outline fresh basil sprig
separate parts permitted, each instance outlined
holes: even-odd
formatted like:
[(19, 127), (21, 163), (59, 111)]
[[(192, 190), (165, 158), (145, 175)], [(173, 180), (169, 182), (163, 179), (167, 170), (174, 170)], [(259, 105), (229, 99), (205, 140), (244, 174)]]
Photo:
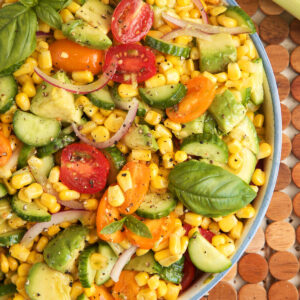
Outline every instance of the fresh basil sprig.
[(20, 0), (21, 3), (25, 6), (29, 7), (33, 7), (37, 5), (38, 4), (38, 0)]
[(69, 6), (72, 1), (73, 0), (39, 0), (39, 4), (42, 4), (50, 6), (54, 9), (59, 11), (60, 10), (68, 6)]
[(117, 231), (121, 230), (124, 224), (130, 231), (142, 237), (148, 238), (152, 238), (152, 235), (148, 227), (142, 222), (134, 217), (130, 215), (129, 215), (119, 220), (111, 223), (103, 228), (100, 233), (103, 234), (112, 234), (116, 232)]
[(51, 6), (46, 3), (42, 2), (41, 2), (35, 7), (35, 11), (38, 17), (43, 21), (52, 27), (57, 28), (55, 29), (60, 29), (62, 25), (62, 19), (59, 13)]

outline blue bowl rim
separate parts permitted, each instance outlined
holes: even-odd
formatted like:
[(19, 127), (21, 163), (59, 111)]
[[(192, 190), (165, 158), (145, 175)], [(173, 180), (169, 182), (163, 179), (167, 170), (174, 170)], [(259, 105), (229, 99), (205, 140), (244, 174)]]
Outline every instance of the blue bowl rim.
[[(281, 111), (277, 85), (271, 64), (266, 53), (263, 45), (257, 33), (251, 35), (251, 37), (261, 58), (262, 58), (270, 90), (273, 107), (274, 129), (274, 140), (273, 159), (272, 166), (267, 186), (262, 204), (256, 217), (247, 235), (237, 251), (232, 258), (232, 265), (234, 265), (240, 258), (251, 241), (259, 227), (264, 217), (270, 202), (275, 187), (280, 163), (282, 138), (282, 130)], [(189, 300), (198, 300), (210, 291), (229, 271), (229, 269), (216, 275), (212, 281), (207, 284), (196, 294)], [(226, 1), (229, 5), (238, 6), (235, 0), (228, 0)]]

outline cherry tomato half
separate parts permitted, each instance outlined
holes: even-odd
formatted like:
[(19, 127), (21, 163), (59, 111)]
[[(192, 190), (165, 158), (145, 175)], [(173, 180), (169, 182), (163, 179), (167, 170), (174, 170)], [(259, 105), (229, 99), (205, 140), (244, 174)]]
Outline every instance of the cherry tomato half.
[(56, 68), (61, 69), (67, 72), (79, 71), (90, 70), (93, 74), (97, 74), (102, 70), (103, 56), (103, 51), (94, 49), (87, 48), (80, 45), (71, 41), (65, 39), (63, 40), (58, 40), (52, 43), (49, 47), (51, 54), (53, 64)]
[(101, 191), (105, 187), (109, 170), (109, 162), (102, 153), (96, 148), (87, 144), (75, 143), (64, 148), (61, 157), (61, 162), (60, 179), (66, 186), (81, 193), (85, 193), (92, 194)]
[(153, 22), (153, 12), (150, 7), (150, 5), (146, 3), (141, 0), (122, 0), (118, 5), (114, 11), (112, 18), (111, 30), (116, 41), (124, 44), (138, 42), (147, 34), (151, 27)]
[(113, 78), (113, 81), (124, 83), (130, 83), (135, 81), (139, 83), (148, 79), (153, 76), (156, 72), (155, 61), (155, 56), (153, 52), (148, 48), (137, 44), (124, 44), (109, 48), (105, 58), (104, 70), (110, 65), (113, 58), (117, 57), (118, 61), (118, 65), (117, 70)]
[(189, 254), (185, 255), (185, 259), (184, 263), (183, 274), (184, 274), (181, 283), (182, 288), (181, 291), (182, 292), (188, 288), (190, 286), (194, 279), (195, 275), (195, 270), (196, 270), (188, 255)]

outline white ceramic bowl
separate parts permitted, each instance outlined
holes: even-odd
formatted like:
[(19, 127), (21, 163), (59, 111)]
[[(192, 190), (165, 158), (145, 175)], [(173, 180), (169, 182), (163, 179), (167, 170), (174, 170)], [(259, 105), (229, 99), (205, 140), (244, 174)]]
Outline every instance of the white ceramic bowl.
[[(281, 148), (282, 126), (280, 104), (277, 87), (275, 79), (270, 62), (258, 34), (254, 34), (251, 36), (259, 55), (263, 61), (265, 71), (264, 78), (264, 82), (265, 100), (263, 106), (265, 117), (266, 141), (272, 145), (273, 151), (272, 155), (264, 161), (264, 166), (266, 174), (266, 183), (260, 190), (257, 197), (254, 201), (253, 204), (256, 210), (256, 216), (246, 223), (242, 236), (236, 243), (236, 252), (231, 258), (233, 266), (238, 261), (254, 236), (265, 214), (272, 196), (276, 181), (280, 162)], [(229, 270), (224, 271), (224, 272), (216, 274), (207, 274), (194, 283), (190, 288), (181, 295), (180, 300), (198, 300), (206, 294), (224, 277)], [(239, 5), (233, 0), (227, 0), (228, 5)], [(205, 280), (210, 276), (211, 276), (211, 280)]]

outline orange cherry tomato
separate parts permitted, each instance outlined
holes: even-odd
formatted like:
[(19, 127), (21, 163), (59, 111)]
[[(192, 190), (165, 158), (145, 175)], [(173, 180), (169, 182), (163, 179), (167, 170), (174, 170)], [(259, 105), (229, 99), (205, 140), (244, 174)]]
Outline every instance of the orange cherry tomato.
[(101, 50), (92, 49), (85, 47), (73, 42), (66, 39), (58, 40), (50, 44), (49, 48), (51, 53), (53, 65), (58, 69), (61, 69), (67, 72), (79, 71), (90, 70), (93, 74), (97, 74), (102, 70), (103, 56), (103, 51)]
[(97, 212), (96, 220), (97, 232), (99, 237), (104, 240), (116, 243), (120, 243), (124, 239), (124, 235), (125, 234), (120, 231), (116, 231), (115, 233), (109, 234), (102, 234), (100, 233), (103, 228), (109, 224), (116, 221), (121, 219), (121, 218), (120, 214), (117, 208), (111, 206), (108, 202), (108, 191), (107, 189), (100, 201)]
[(118, 282), (114, 285), (112, 293), (113, 298), (116, 300), (125, 300), (123, 299), (130, 300), (136, 300), (138, 294), (140, 290), (140, 288), (137, 284), (135, 278), (137, 272), (131, 271), (122, 271)]
[(118, 209), (121, 214), (131, 214), (135, 212), (139, 207), (148, 191), (150, 179), (150, 171), (149, 167), (142, 163), (134, 161), (130, 161), (124, 166), (122, 170), (125, 171), (129, 171), (131, 175), (132, 183), (132, 188), (128, 190), (124, 193), (125, 197), (125, 201)]
[(184, 123), (189, 122), (195, 119), (204, 113), (208, 109), (212, 102), (214, 98), (215, 94), (215, 85), (212, 81), (207, 78), (203, 76), (200, 76), (189, 80), (186, 85), (188, 90), (186, 95), (181, 102), (177, 105), (173, 107), (167, 108), (166, 112), (170, 120), (177, 123)]
[(12, 151), (9, 139), (7, 138), (0, 132), (0, 166), (4, 166), (9, 160), (12, 154)]
[(106, 287), (102, 286), (99, 286), (95, 285), (96, 290), (96, 294), (94, 296), (90, 297), (90, 300), (114, 300), (114, 299), (109, 292)]

